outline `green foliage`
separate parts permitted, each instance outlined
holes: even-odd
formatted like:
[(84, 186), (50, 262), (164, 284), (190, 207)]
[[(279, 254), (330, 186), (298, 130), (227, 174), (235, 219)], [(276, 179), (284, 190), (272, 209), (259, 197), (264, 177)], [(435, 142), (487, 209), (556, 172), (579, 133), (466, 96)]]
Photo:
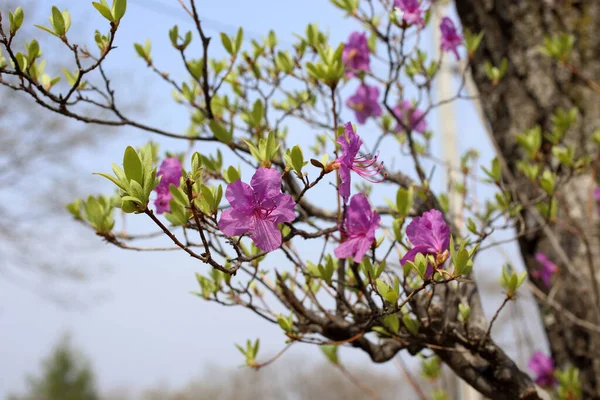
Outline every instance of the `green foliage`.
[(266, 167), (270, 167), (271, 161), (277, 156), (280, 145), (276, 139), (273, 132), (269, 132), (267, 138), (261, 138), (258, 142), (258, 146), (251, 142), (247, 140), (245, 142), (249, 148), (250, 152), (255, 159), (260, 162), (262, 166)]
[(462, 241), (458, 250), (457, 250), (455, 246), (454, 238), (455, 237), (451, 236), (450, 241), (450, 248), (451, 258), (454, 265), (454, 269), (453, 276), (466, 276), (470, 274), (472, 270), (473, 266), (473, 260), (476, 250), (478, 246), (473, 247), (469, 252), (465, 247), (467, 242)]
[(373, 265), (369, 257), (365, 257), (361, 262), (360, 269), (368, 280), (370, 282), (379, 278), (385, 269), (386, 265), (385, 260), (379, 264)]
[(500, 283), (507, 291), (507, 296), (512, 298), (516, 294), (516, 290), (522, 285), (525, 280), (528, 272), (524, 271), (518, 274), (514, 271), (510, 265), (504, 265), (502, 269), (502, 275)]
[(333, 5), (343, 10), (347, 11), (347, 13), (352, 14), (357, 10), (359, 4), (359, 0), (330, 0)]
[(241, 346), (236, 344), (236, 346), (240, 352), (244, 355), (245, 359), (246, 365), (251, 366), (255, 366), (256, 364), (255, 360), (259, 350), (260, 340), (256, 339), (257, 340), (253, 343), (249, 340), (247, 340), (245, 349)]
[(134, 44), (134, 48), (139, 57), (143, 58), (149, 65), (152, 63), (151, 50), (151, 43), (150, 39), (147, 39), (144, 45), (137, 43)]
[(419, 328), (420, 324), (419, 321), (409, 314), (404, 312), (402, 320), (405, 327), (414, 335), (418, 335)]
[(497, 85), (504, 76), (508, 67), (508, 60), (504, 57), (501, 62), (499, 67), (494, 66), (488, 61), (485, 62), (484, 67), (488, 78), (492, 83), (493, 85)]
[(277, 321), (280, 327), (287, 333), (293, 333), (294, 329), (293, 315), (291, 314), (287, 317), (281, 314), (279, 314), (277, 318)]
[(15, 35), (22, 25), (24, 20), (24, 12), (22, 8), (21, 7), (17, 7), (14, 13), (10, 11), (9, 12), (9, 29), (10, 35), (11, 37)]
[(530, 159), (536, 159), (541, 147), (542, 143), (542, 133), (541, 128), (538, 124), (537, 126), (522, 133), (516, 135), (516, 139), (519, 144), (525, 151), (527, 155)]
[(394, 305), (396, 305), (398, 301), (400, 295), (399, 280), (395, 275), (392, 287), (381, 279), (376, 279), (375, 282), (378, 293), (387, 301)]
[(335, 365), (339, 365), (340, 363), (338, 355), (338, 346), (336, 345), (323, 345), (319, 346), (320, 349), (330, 362)]
[(65, 40), (65, 36), (69, 29), (71, 25), (71, 18), (70, 14), (67, 9), (61, 12), (56, 6), (52, 7), (51, 15), (49, 18), (51, 29), (40, 25), (35, 25), (36, 27), (64, 40)]
[(106, 0), (100, 0), (100, 2), (93, 2), (92, 4), (101, 15), (109, 21), (117, 25), (118, 25), (125, 14), (127, 5), (127, 0), (113, 0), (112, 8), (109, 6)]
[(572, 366), (569, 367), (562, 370), (556, 371), (556, 377), (558, 381), (558, 388), (557, 388), (559, 400), (582, 400), (581, 385), (581, 381), (580, 377), (579, 370)]
[(434, 380), (441, 376), (441, 362), (440, 358), (436, 356), (434, 356), (427, 358), (423, 358), (421, 362), (421, 368), (422, 374), (425, 378), (429, 379)]
[(567, 131), (576, 123), (578, 115), (578, 109), (574, 107), (566, 111), (562, 108), (558, 108), (552, 116), (551, 118), (552, 122), (552, 130), (550, 133), (546, 133), (545, 137), (553, 144), (559, 144), (562, 140)]
[(302, 177), (302, 168), (309, 163), (304, 160), (304, 156), (301, 147), (297, 145), (291, 149), (287, 149), (284, 158), (286, 162), (287, 167), (294, 171), (296, 175), (300, 178)]
[(471, 309), (469, 305), (467, 304), (460, 303), (458, 304), (459, 316), (461, 322), (465, 322), (468, 321), (469, 317), (470, 317)]
[(200, 274), (196, 273), (196, 279), (200, 287), (201, 292), (190, 292), (197, 296), (201, 297), (205, 299), (210, 299), (214, 295), (216, 295), (221, 288), (223, 280), (228, 282), (230, 276), (225, 274), (220, 271), (213, 269), (210, 277), (205, 277)]
[(433, 261), (429, 259), (422, 254), (418, 252), (413, 261), (408, 261), (404, 264), (416, 271), (418, 275), (421, 279), (426, 279), (426, 273), (428, 265)]
[(157, 170), (153, 165), (153, 155), (150, 148), (142, 148), (138, 153), (130, 145), (125, 151), (123, 159), (123, 169), (115, 164), (112, 167), (114, 176), (104, 173), (95, 173), (98, 175), (105, 177), (115, 184), (120, 190), (120, 197), (122, 202), (120, 206), (125, 213), (140, 213), (145, 211), (149, 201), (150, 194), (156, 187), (161, 179), (156, 177)]
[(345, 46), (341, 43), (335, 50), (331, 47), (323, 48), (320, 45), (317, 49), (320, 57), (320, 61), (316, 63), (308, 62), (306, 65), (309, 75), (333, 89), (337, 87), (344, 74), (344, 66), (342, 60), (342, 53)]
[(573, 35), (566, 33), (561, 33), (552, 36), (548, 36), (544, 38), (544, 44), (542, 48), (542, 52), (547, 55), (555, 59), (563, 62), (567, 61), (573, 48), (575, 42), (575, 38)]
[(490, 169), (486, 169), (486, 168), (482, 166), (482, 169), (490, 179), (486, 181), (498, 185), (501, 183), (502, 173), (500, 162), (496, 156), (492, 161), (492, 164)]
[(465, 41), (465, 45), (469, 58), (471, 58), (479, 47), (480, 44), (484, 36), (484, 32), (483, 31), (476, 34), (466, 27), (463, 32)]

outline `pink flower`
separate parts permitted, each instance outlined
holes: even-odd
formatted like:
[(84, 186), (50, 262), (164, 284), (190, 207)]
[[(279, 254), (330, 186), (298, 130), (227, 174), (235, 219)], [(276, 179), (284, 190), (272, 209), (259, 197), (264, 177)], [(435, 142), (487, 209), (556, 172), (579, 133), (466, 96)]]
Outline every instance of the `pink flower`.
[(380, 224), (380, 217), (376, 212), (372, 210), (367, 198), (364, 194), (360, 193), (353, 196), (347, 209), (342, 230), (342, 238), (345, 239), (334, 251), (335, 256), (339, 258), (346, 258), (353, 257), (354, 262), (359, 263), (372, 245), (375, 239), (375, 232)]
[(346, 72), (346, 76), (349, 78), (355, 76), (358, 71), (370, 71), (370, 58), (369, 60), (370, 53), (367, 38), (365, 33), (353, 32), (350, 36), (347, 43), (345, 44), (342, 56), (342, 60), (345, 66)]
[(554, 375), (554, 364), (552, 358), (545, 355), (541, 352), (535, 352), (530, 359), (528, 363), (529, 369), (534, 373), (535, 377), (535, 383), (543, 387), (549, 387), (553, 386), (556, 382)]
[(367, 118), (372, 117), (378, 117), (381, 115), (382, 111), (381, 107), (378, 102), (379, 90), (376, 86), (369, 86), (363, 83), (358, 88), (355, 94), (347, 100), (346, 105), (354, 111), (359, 124), (364, 124)]
[(456, 55), (457, 60), (460, 58), (458, 52), (457, 48), (463, 42), (463, 37), (457, 33), (455, 26), (451, 19), (445, 16), (441, 21), (440, 28), (442, 34), (441, 43), (441, 49), (444, 51), (451, 51)]
[[(440, 259), (445, 261), (446, 253), (449, 249), (450, 235), (450, 230), (445, 221), (441, 212), (437, 210), (433, 209), (426, 212), (420, 217), (415, 217), (407, 227), (406, 233), (413, 247), (404, 256), (399, 262), (403, 265), (409, 261), (413, 261), (418, 253), (425, 255), (433, 255)], [(433, 272), (433, 268), (430, 264), (426, 272), (426, 277), (430, 277)]]
[[(411, 130), (415, 131), (419, 133), (424, 133), (427, 129), (427, 124), (424, 117), (424, 112), (415, 107), (410, 101), (404, 99), (400, 104), (393, 108), (393, 111), (396, 116), (403, 121), (405, 125)], [(403, 128), (399, 123), (396, 129), (399, 132), (403, 131)]]
[(545, 254), (541, 252), (537, 252), (535, 257), (537, 262), (541, 264), (542, 268), (532, 272), (532, 276), (541, 279), (548, 288), (551, 284), (551, 278), (553, 274), (559, 271), (558, 266), (551, 262)]
[(421, 5), (419, 0), (394, 0), (395, 5), (402, 13), (402, 19), (408, 24), (413, 25), (417, 25), (422, 28), (425, 26), (423, 15), (425, 10), (421, 9)]
[(157, 197), (155, 201), (156, 212), (159, 214), (166, 212), (170, 212), (170, 201), (172, 197), (169, 188), (170, 184), (177, 186), (179, 186), (181, 175), (182, 177), (182, 167), (178, 158), (172, 157), (168, 158), (165, 158), (161, 164), (157, 173), (157, 176), (162, 176), (159, 184), (156, 188)]
[(277, 169), (259, 168), (255, 173), (249, 185), (239, 180), (228, 185), (226, 191), (226, 197), (232, 207), (223, 212), (219, 221), (219, 228), (226, 236), (237, 236), (249, 232), (251, 238), (259, 249), (268, 252), (275, 250), (281, 246), (282, 237), (277, 224), (284, 222), (292, 222), (295, 218), (295, 203), (290, 195), (281, 193), (281, 177)]
[(373, 183), (377, 183), (383, 181), (374, 177), (380, 173), (383, 164), (377, 164), (377, 156), (373, 157), (367, 155), (357, 156), (362, 145), (362, 141), (359, 136), (355, 133), (352, 124), (349, 122), (344, 125), (346, 135), (340, 135), (337, 139), (337, 143), (341, 145), (342, 149), (342, 155), (333, 162), (339, 169), (340, 178), (341, 182), (339, 188), (339, 193), (343, 198), (346, 203), (350, 195), (351, 181), (351, 176), (350, 171), (354, 171), (362, 177)]

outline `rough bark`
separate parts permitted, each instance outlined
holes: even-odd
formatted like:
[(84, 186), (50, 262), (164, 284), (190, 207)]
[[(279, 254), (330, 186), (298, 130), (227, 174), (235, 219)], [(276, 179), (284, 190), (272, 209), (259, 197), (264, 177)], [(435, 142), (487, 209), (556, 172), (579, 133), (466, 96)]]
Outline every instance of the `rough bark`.
[[(578, 155), (593, 154), (594, 148), (589, 136), (600, 127), (599, 94), (586, 85), (581, 76), (600, 82), (600, 2), (594, 0), (456, 0), (457, 10), (464, 26), (476, 32), (485, 31), (484, 39), (472, 62), (472, 74), (480, 93), (484, 112), (499, 150), (506, 161), (510, 174), (516, 175), (512, 185), (524, 199), (532, 198), (534, 191), (533, 184), (517, 176), (516, 165), (522, 156), (514, 135), (539, 124), (545, 132), (551, 131), (551, 114), (558, 108), (578, 107), (580, 113), (577, 124), (567, 133), (566, 142), (576, 146)], [(599, 322), (597, 267), (600, 250), (598, 244), (599, 222), (592, 196), (596, 172), (573, 177), (558, 193), (560, 207), (557, 222), (550, 225), (550, 229), (540, 229), (519, 239), (520, 250), (529, 271), (536, 270), (535, 253), (543, 251), (562, 268), (558, 278), (554, 279), (552, 291), (553, 307), (549, 307), (547, 300), (539, 303), (553, 356), (559, 366), (571, 364), (581, 370), (585, 399), (600, 399), (600, 334), (596, 330), (576, 324), (574, 317), (566, 318), (567, 311), (593, 325)], [(576, 42), (571, 61), (576, 73), (539, 52), (544, 37), (567, 31), (575, 36)], [(506, 76), (493, 88), (484, 70), (485, 60), (497, 66), (505, 56), (509, 62)], [(541, 226), (530, 208), (523, 211), (526, 232)], [(542, 283), (534, 279), (532, 283), (545, 293), (550, 292)]]

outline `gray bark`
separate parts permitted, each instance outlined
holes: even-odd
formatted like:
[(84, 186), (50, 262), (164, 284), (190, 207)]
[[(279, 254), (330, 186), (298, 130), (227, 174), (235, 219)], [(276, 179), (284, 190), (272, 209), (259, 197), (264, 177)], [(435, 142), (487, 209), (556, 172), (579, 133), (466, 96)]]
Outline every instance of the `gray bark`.
[[(509, 169), (504, 174), (516, 176), (511, 187), (516, 188), (523, 201), (534, 197), (535, 189), (531, 183), (517, 174), (516, 164), (523, 157), (515, 140), (516, 134), (539, 124), (546, 133), (551, 129), (551, 115), (558, 108), (578, 107), (580, 113), (577, 124), (567, 134), (565, 143), (575, 145), (579, 155), (595, 155), (596, 150), (590, 139), (594, 130), (600, 128), (599, 94), (583, 81), (581, 76), (600, 82), (600, 2), (593, 0), (456, 0), (457, 10), (464, 26), (476, 32), (485, 31), (484, 39), (472, 62), (472, 74), (480, 93), (483, 108), (499, 150)], [(532, 209), (524, 209), (525, 232), (536, 231), (519, 238), (520, 249), (529, 272), (537, 269), (535, 253), (542, 250), (562, 269), (553, 282), (553, 308), (545, 301), (538, 302), (554, 359), (559, 366), (573, 365), (581, 371), (585, 399), (600, 399), (600, 335), (597, 330), (581, 326), (569, 313), (591, 324), (599, 324), (597, 268), (600, 249), (598, 241), (599, 222), (592, 196), (597, 170), (571, 178), (560, 190), (557, 197), (560, 205), (557, 221), (543, 231)], [(538, 51), (545, 37), (567, 31), (574, 35), (576, 40), (571, 62), (581, 77)], [(483, 67), (486, 60), (497, 66), (505, 56), (509, 62), (506, 75), (497, 86), (492, 87)], [(536, 286), (545, 293), (549, 292), (542, 282), (531, 278)], [(550, 157), (546, 144), (544, 157)], [(567, 171), (562, 171), (562, 178), (567, 178)]]

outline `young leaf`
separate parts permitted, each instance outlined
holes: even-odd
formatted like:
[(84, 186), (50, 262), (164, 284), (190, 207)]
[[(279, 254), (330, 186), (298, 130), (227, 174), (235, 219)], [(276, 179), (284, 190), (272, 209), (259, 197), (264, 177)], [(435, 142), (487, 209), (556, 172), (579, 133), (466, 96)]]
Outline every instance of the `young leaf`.
[(127, 5), (127, 0), (115, 0), (113, 1), (112, 12), (113, 20), (116, 24), (117, 23), (122, 19), (125, 14)]
[(104, 17), (111, 22), (115, 22), (112, 14), (110, 9), (101, 3), (93, 2), (92, 4), (100, 13)]
[(57, 7), (53, 5), (52, 10), (52, 15), (50, 21), (56, 35), (60, 37), (64, 36), (66, 32), (66, 24), (63, 15)]
[(133, 147), (128, 146), (125, 151), (123, 161), (123, 167), (125, 174), (129, 180), (133, 180), (139, 184), (143, 183), (143, 173), (142, 164), (140, 159), (137, 153)]

